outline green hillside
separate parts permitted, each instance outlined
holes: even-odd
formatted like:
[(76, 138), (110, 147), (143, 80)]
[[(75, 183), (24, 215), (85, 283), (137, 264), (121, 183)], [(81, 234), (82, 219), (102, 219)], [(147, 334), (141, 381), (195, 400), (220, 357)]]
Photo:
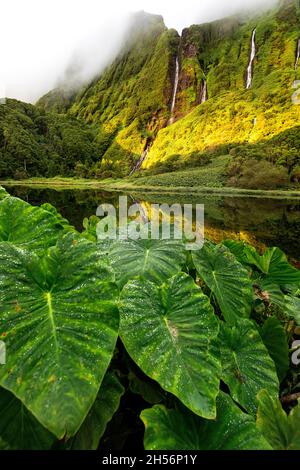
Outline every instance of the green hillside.
[[(150, 168), (176, 156), (193, 159), (195, 155), (203, 152), (212, 154), (229, 153), (235, 156), (262, 158), (282, 164), (299, 154), (299, 136), (300, 108), (292, 103), (293, 83), (296, 78), (295, 65), (295, 55), (299, 33), (299, 10), (294, 2), (286, 2), (278, 9), (241, 25), (234, 19), (202, 26), (194, 26), (184, 32), (183, 39), (184, 68), (189, 60), (191, 77), (204, 70), (207, 78), (208, 101), (195, 107), (193, 111), (172, 125), (160, 131), (145, 163), (145, 168)], [(254, 62), (253, 80), (251, 89), (245, 90), (246, 72), (250, 52), (251, 34), (256, 27), (256, 56)], [(181, 113), (186, 107), (189, 98), (192, 107), (196, 95), (192, 85), (180, 88), (177, 113)], [(195, 52), (192, 65), (185, 52)], [(192, 47), (194, 41), (198, 45), (198, 49)], [(189, 41), (189, 49), (185, 44)], [(282, 139), (274, 137), (282, 135)], [(183, 102), (183, 109), (179, 108)]]
[(0, 177), (9, 178), (23, 179), (29, 176), (38, 176), (73, 175), (76, 167), (82, 165), (88, 166), (99, 159), (99, 153), (95, 141), (95, 134), (92, 129), (77, 119), (53, 113), (46, 113), (41, 111), (34, 106), (14, 100), (7, 100), (5, 105), (0, 105)]
[[(8, 122), (5, 128), (6, 141), (0, 139), (1, 164), (0, 177), (14, 176), (16, 171), (24, 171), (24, 160), (31, 159), (26, 166), (28, 176), (67, 175), (103, 179), (109, 177), (127, 177), (131, 174), (145, 178), (156, 174), (207, 166), (208, 173), (216, 157), (226, 156), (227, 164), (221, 176), (222, 184), (240, 187), (287, 187), (297, 185), (300, 180), (300, 108), (297, 88), (300, 77), (300, 64), (295, 68), (297, 47), (300, 34), (300, 9), (298, 0), (281, 0), (275, 9), (256, 15), (238, 15), (206, 24), (192, 26), (184, 30), (181, 36), (174, 30), (167, 29), (162, 17), (141, 12), (134, 15), (128, 29), (122, 49), (112, 63), (101, 74), (79, 90), (60, 88), (51, 91), (39, 100), (36, 107), (12, 102), (1, 110), (0, 117)], [(252, 77), (251, 86), (246, 90), (247, 73), (251, 49), (251, 38), (255, 29), (255, 56), (251, 67)], [(175, 85), (176, 59), (179, 65), (178, 84), (174, 109), (171, 110)], [(39, 119), (47, 123), (47, 131), (40, 130)], [(7, 161), (12, 169), (7, 171)]]

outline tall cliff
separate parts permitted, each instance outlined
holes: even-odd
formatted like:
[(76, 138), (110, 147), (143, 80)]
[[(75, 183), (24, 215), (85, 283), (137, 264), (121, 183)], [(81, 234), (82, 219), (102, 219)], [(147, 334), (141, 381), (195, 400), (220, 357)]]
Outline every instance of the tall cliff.
[[(81, 119), (97, 128), (96, 142), (104, 174), (108, 168), (119, 175), (128, 175), (135, 167), (152, 168), (159, 163), (173, 159), (192, 160), (196, 154), (195, 166), (201, 153), (221, 154), (232, 152), (235, 147), (270, 141), (300, 123), (297, 89), (300, 67), (296, 65), (298, 41), (300, 37), (299, 0), (282, 0), (273, 10), (256, 15), (232, 17), (206, 24), (192, 26), (184, 30), (181, 36), (174, 30), (168, 30), (160, 16), (139, 13), (132, 20), (124, 46), (115, 60), (102, 74), (76, 93), (56, 89), (38, 101), (38, 107), (48, 110), (62, 111)], [(247, 74), (251, 70), (250, 85), (247, 90)], [(253, 60), (249, 63), (253, 46), (255, 47)], [(295, 138), (290, 146), (295, 147)]]

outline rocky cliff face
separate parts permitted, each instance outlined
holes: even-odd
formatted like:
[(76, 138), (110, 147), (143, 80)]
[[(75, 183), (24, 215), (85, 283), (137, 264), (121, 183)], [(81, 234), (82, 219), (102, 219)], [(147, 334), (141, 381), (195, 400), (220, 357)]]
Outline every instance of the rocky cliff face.
[[(171, 98), (173, 85), (174, 65), (175, 52), (178, 48), (179, 36), (175, 30), (169, 30), (165, 27), (162, 17), (141, 12), (134, 16), (122, 50), (112, 64), (104, 72), (101, 76), (80, 91), (69, 104), (68, 111), (71, 115), (82, 119), (90, 124), (96, 124), (99, 128), (97, 138), (104, 164), (116, 167), (121, 174), (128, 174), (136, 163), (147, 146), (149, 141), (154, 139), (159, 129), (166, 125), (170, 117)], [(38, 106), (48, 110), (55, 107), (55, 96), (62, 94), (57, 90), (39, 100)]]
[[(183, 31), (181, 38), (175, 30), (168, 30), (160, 16), (138, 13), (133, 20), (124, 47), (112, 64), (96, 79), (78, 92), (67, 95), (59, 90), (52, 92), (41, 99), (37, 105), (47, 110), (52, 109), (66, 111), (71, 115), (97, 127), (96, 141), (104, 168), (117, 169), (119, 175), (128, 175), (137, 165), (143, 155), (142, 167), (148, 168), (175, 155), (183, 157), (219, 147), (259, 141), (273, 137), (299, 123), (299, 107), (293, 105), (291, 97), (295, 91), (292, 87), (295, 77), (295, 60), (299, 35), (299, 1), (284, 0), (273, 10), (257, 16), (245, 17), (236, 16), (207, 24), (191, 26)], [(247, 88), (247, 71), (254, 28), (255, 32), (255, 56), (251, 63), (251, 86)], [(174, 92), (176, 72), (176, 61), (179, 65), (175, 101)]]

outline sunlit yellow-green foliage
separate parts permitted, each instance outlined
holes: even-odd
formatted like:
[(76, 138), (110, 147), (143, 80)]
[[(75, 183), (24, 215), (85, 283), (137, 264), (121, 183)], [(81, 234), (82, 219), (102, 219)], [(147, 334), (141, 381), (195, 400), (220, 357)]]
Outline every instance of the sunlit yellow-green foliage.
[[(283, 132), (300, 124), (300, 107), (292, 104), (291, 98), (293, 91), (292, 86), (295, 79), (295, 55), (299, 33), (299, 16), (293, 2), (288, 2), (280, 9), (251, 20), (242, 26), (238, 24), (239, 20), (234, 18), (225, 24), (221, 22), (202, 26), (194, 26), (185, 39), (192, 44), (196, 37), (203, 39), (197, 56), (202, 68), (206, 70), (209, 101), (196, 107), (193, 111), (172, 125), (160, 131), (152, 147), (144, 167), (149, 168), (175, 155), (187, 156), (197, 152), (228, 146), (228, 153), (232, 146), (249, 143), (255, 144), (267, 141)], [(245, 90), (246, 71), (249, 59), (251, 34), (256, 27), (256, 41), (257, 53), (254, 64), (253, 82), (250, 90)], [(225, 39), (218, 39), (219, 34), (226, 35)], [(300, 145), (299, 138), (296, 145)], [(208, 44), (203, 45), (207, 39)]]
[[(292, 104), (293, 82), (300, 77), (300, 66), (295, 70), (297, 44), (300, 36), (300, 12), (298, 0), (281, 0), (273, 9), (253, 15), (238, 15), (202, 25), (194, 25), (184, 30), (181, 39), (175, 30), (168, 30), (160, 16), (140, 13), (133, 19), (124, 46), (115, 60), (103, 73), (75, 95), (70, 96), (55, 90), (41, 99), (37, 106), (47, 109), (60, 109), (73, 117), (80, 118), (97, 129), (95, 140), (99, 158), (98, 163), (91, 168), (78, 166), (78, 176), (84, 176), (102, 178), (128, 176), (147, 146), (152, 145), (139, 173), (141, 177), (172, 171), (179, 171), (208, 164), (207, 170), (211, 169), (219, 156), (230, 156), (228, 161), (237, 158), (239, 171), (232, 175), (232, 168), (223, 167), (222, 182), (240, 187), (245, 184), (244, 172), (248, 173), (249, 161), (265, 159), (268, 163), (260, 162), (257, 167), (258, 171), (272, 174), (266, 187), (283, 187), (299, 182), (300, 152), (300, 106)], [(247, 69), (250, 55), (252, 33), (254, 29), (256, 50), (251, 88), (246, 90)], [(179, 61), (180, 72), (173, 119), (174, 123), (170, 125), (170, 114), (174, 84), (176, 55)], [(208, 100), (201, 104), (201, 95), (205, 79), (207, 84)], [(260, 178), (255, 178), (255, 186), (263, 184), (265, 174)]]
[(89, 123), (95, 123), (101, 126), (98, 140), (106, 140), (107, 136), (113, 136), (109, 146), (104, 150), (103, 161), (112, 161), (118, 164), (120, 172), (127, 173), (143, 151), (148, 137), (152, 135), (160, 128), (164, 126), (169, 117), (169, 103), (172, 85), (169, 72), (174, 50), (178, 41), (178, 33), (173, 30), (167, 30), (160, 16), (140, 14), (136, 17), (133, 29), (125, 46), (115, 61), (103, 74), (100, 79), (87, 88), (78, 96), (70, 110), (71, 115), (82, 118)]
[(32, 105), (9, 99), (4, 104), (0, 105), (0, 177), (20, 179), (35, 176), (45, 176), (50, 177), (58, 175), (71, 176), (77, 163), (91, 167), (93, 163), (97, 161), (99, 153), (95, 140), (95, 131), (84, 123), (77, 119), (54, 113), (46, 113)]

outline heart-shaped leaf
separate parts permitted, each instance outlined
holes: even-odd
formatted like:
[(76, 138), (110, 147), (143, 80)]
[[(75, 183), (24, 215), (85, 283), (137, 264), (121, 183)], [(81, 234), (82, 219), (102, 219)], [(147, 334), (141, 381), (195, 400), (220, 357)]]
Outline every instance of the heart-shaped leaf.
[(42, 261), (34, 254), (5, 243), (0, 243), (0, 338), (5, 340), (7, 352), (7, 364), (0, 367), (0, 384), (15, 394), (43, 425), (59, 438), (69, 437), (75, 434), (84, 420), (96, 397), (101, 383), (112, 356), (118, 333), (118, 312), (114, 300), (117, 295), (117, 289), (112, 283), (113, 275), (99, 256), (96, 245), (69, 233), (51, 249)]
[[(7, 449), (14, 450), (45, 450), (50, 449), (55, 440), (55, 438), (50, 432), (46, 430), (14, 395), (10, 392), (0, 387), (0, 439), (5, 445)], [(0, 443), (0, 449), (2, 448)]]
[(120, 334), (126, 348), (132, 358), (146, 374), (158, 382), (165, 390), (174, 394), (189, 408), (196, 413), (209, 419), (214, 419), (216, 412), (215, 400), (219, 389), (220, 365), (219, 352), (216, 346), (216, 340), (218, 333), (218, 323), (208, 299), (201, 290), (188, 275), (181, 273), (173, 277), (160, 287), (148, 281), (142, 280), (135, 280), (128, 283), (121, 293), (120, 324)]
[(176, 409), (167, 409), (161, 405), (157, 405), (152, 408), (145, 410), (140, 414), (145, 426), (144, 446), (148, 450), (265, 450), (270, 450), (271, 448), (268, 443), (256, 428), (254, 419), (250, 416), (242, 412), (234, 403), (228, 395), (220, 392), (217, 401), (217, 416), (216, 420), (212, 421), (202, 419), (183, 407)]
[(280, 401), (278, 399), (271, 398), (267, 391), (268, 390), (262, 390), (258, 395), (259, 406), (257, 416), (257, 426), (258, 428), (274, 450), (300, 450), (300, 406), (299, 404), (291, 410), (289, 416), (288, 416), (282, 408)]
[(177, 273), (181, 268), (185, 262), (186, 256), (184, 245), (181, 241), (173, 240), (144, 240), (126, 240), (113, 243), (109, 253), (109, 257), (112, 266), (116, 273), (117, 279), (122, 286), (129, 280), (139, 276), (152, 281), (160, 283)]
[(5, 197), (0, 203), (0, 242), (2, 241), (13, 244), (18, 247), (35, 251), (39, 253), (43, 253), (45, 249), (56, 244), (57, 238), (63, 234), (64, 229), (56, 215), (38, 207), (34, 207), (24, 201), (13, 197)]
[(250, 259), (250, 253), (252, 253), (252, 263), (256, 265), (266, 276), (269, 282), (272, 282), (281, 286), (281, 287), (287, 285), (297, 283), (295, 284), (300, 284), (300, 271), (289, 264), (287, 260), (286, 255), (278, 248), (268, 248), (262, 256), (257, 255), (254, 249), (247, 247), (248, 259)]
[(222, 379), (228, 386), (232, 397), (250, 413), (255, 414), (257, 407), (257, 402), (256, 395), (262, 389), (267, 388), (270, 392), (271, 396), (276, 397), (279, 391), (279, 384), (274, 362), (271, 358), (254, 324), (249, 320), (241, 319), (237, 324), (232, 327), (222, 322), (220, 333), (220, 343), (222, 364), (223, 368)]
[(252, 284), (247, 271), (236, 259), (227, 247), (220, 245), (205, 244), (201, 250), (197, 251), (193, 251), (192, 256), (195, 267), (199, 275), (215, 295), (223, 315), (227, 322), (233, 323), (241, 317), (249, 317), (251, 311), (253, 300), (253, 293)]

